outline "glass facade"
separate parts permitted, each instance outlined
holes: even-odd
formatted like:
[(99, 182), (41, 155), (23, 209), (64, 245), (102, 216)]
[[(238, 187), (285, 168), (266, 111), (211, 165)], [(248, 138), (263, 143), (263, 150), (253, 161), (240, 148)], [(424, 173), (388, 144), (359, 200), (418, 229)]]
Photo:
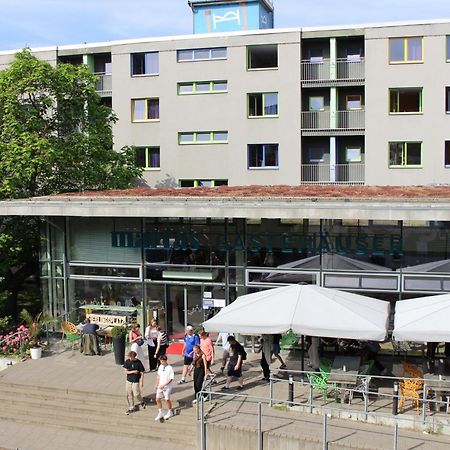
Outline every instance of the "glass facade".
[(67, 314), (74, 322), (83, 316), (83, 305), (100, 305), (111, 314), (124, 309), (144, 325), (154, 316), (164, 321), (171, 337), (182, 336), (186, 324), (198, 325), (240, 295), (262, 289), (294, 283), (315, 283), (326, 287), (343, 289), (392, 301), (427, 294), (437, 294), (450, 290), (449, 222), (280, 219), (148, 218), (74, 218), (49, 218), (42, 227), (41, 271), (44, 297), (49, 311), (56, 315)]

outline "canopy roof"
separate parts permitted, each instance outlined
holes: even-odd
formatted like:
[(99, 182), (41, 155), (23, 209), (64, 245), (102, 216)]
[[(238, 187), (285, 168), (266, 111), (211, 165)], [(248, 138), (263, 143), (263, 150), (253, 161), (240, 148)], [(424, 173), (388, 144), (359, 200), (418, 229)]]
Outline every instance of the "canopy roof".
[(431, 342), (450, 342), (450, 294), (444, 294), (433, 296), (423, 297), (399, 301), (396, 303), (396, 307), (393, 336), (395, 340), (402, 341)]
[(366, 340), (384, 340), (386, 334), (389, 309), (389, 304), (383, 301), (359, 295), (333, 289), (322, 288), (315, 285), (291, 285), (250, 294), (239, 297), (230, 305), (224, 308), (215, 316), (203, 324), (206, 331), (226, 331), (247, 334), (271, 334), (282, 333), (292, 329), (295, 333), (313, 336), (322, 336)]

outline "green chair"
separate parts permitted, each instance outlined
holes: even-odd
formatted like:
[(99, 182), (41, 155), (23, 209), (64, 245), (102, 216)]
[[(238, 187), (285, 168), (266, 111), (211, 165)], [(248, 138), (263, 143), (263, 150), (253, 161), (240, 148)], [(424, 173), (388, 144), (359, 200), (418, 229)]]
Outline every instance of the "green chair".
[(72, 322), (62, 322), (61, 326), (62, 338), (63, 339), (65, 338), (67, 341), (71, 343), (72, 349), (73, 351), (75, 346), (75, 345), (81, 338), (81, 334), (79, 331)]
[(313, 390), (313, 391), (320, 392), (322, 395), (325, 402), (327, 401), (328, 397), (328, 386), (327, 379), (322, 376), (324, 375), (312, 374), (307, 374), (308, 378)]

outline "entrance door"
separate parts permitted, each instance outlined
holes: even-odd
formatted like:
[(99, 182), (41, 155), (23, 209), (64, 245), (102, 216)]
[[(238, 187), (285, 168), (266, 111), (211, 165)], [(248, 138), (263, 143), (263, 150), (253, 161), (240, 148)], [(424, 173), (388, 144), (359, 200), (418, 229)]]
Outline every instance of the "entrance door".
[(169, 337), (172, 339), (181, 339), (184, 335), (185, 329), (188, 324), (193, 326), (194, 328), (203, 322), (202, 288), (198, 286), (193, 286), (167, 285), (167, 293), (166, 302), (167, 308), (166, 312), (167, 316), (167, 322)]

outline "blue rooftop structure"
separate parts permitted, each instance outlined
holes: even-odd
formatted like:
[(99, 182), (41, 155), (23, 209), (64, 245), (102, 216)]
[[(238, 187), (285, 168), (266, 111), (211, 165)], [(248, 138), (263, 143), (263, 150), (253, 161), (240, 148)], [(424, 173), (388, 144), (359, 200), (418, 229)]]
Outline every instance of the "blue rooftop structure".
[(239, 31), (274, 28), (274, 9), (272, 0), (193, 0), (188, 2), (193, 12), (193, 22), (194, 34)]

